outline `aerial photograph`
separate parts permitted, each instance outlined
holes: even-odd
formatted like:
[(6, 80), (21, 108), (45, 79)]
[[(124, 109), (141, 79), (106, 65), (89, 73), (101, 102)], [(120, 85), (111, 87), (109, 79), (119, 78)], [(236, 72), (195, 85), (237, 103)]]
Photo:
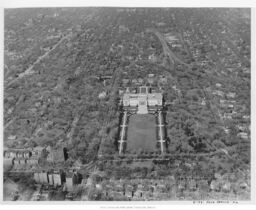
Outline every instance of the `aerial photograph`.
[(251, 200), (251, 23), (251, 8), (183, 7), (42, 7), (40, 8), (4, 8), (3, 117), (3, 202), (12, 202), (31, 201), (38, 203), (59, 201), (68, 202), (85, 201), (123, 201), (136, 203), (158, 201), (191, 201), (247, 202)]

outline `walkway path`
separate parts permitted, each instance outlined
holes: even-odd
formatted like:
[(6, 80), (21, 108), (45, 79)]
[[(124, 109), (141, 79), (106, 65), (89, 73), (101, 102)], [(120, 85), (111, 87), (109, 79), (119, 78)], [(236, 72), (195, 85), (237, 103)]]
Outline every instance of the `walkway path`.
[(122, 154), (123, 148), (123, 143), (126, 141), (124, 141), (126, 126), (127, 128), (127, 111), (124, 111), (123, 122), (121, 126), (121, 139), (119, 141), (119, 154)]
[(159, 135), (160, 139), (158, 140), (160, 143), (161, 150), (161, 154), (165, 153), (164, 152), (164, 146), (165, 140), (163, 138), (163, 128), (164, 126), (162, 120), (162, 113), (160, 110), (158, 113), (158, 120), (159, 124), (157, 125), (159, 129)]

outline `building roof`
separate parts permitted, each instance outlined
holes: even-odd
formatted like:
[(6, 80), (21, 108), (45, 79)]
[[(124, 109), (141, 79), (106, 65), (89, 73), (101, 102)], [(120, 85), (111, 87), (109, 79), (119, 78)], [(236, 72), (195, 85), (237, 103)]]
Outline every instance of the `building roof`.
[(153, 99), (162, 100), (162, 93), (155, 93), (151, 94), (148, 94), (148, 99)]
[(162, 99), (162, 93), (150, 93), (149, 88), (150, 87), (145, 86), (141, 86), (139, 89), (138, 93), (124, 93), (123, 97), (124, 101), (126, 99), (133, 98), (137, 98), (142, 96), (144, 95), (149, 97), (147, 98), (151, 98)]

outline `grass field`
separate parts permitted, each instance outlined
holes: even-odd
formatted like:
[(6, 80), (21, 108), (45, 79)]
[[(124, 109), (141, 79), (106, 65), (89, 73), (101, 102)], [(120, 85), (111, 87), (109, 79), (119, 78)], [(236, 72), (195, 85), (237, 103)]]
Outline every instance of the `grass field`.
[(127, 138), (127, 151), (139, 151), (140, 149), (146, 151), (154, 151), (156, 148), (156, 142), (157, 144), (156, 135), (156, 131), (155, 116), (150, 114), (143, 114), (139, 115), (132, 115), (129, 120)]

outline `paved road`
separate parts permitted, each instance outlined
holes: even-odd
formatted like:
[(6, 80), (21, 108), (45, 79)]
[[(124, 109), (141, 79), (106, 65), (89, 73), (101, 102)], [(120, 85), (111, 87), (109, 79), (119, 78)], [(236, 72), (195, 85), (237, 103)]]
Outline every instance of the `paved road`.
[(186, 66), (186, 67), (190, 68), (192, 67), (188, 64), (179, 59), (169, 48), (167, 44), (165, 39), (162, 34), (157, 31), (158, 30), (152, 29), (147, 29), (147, 32), (150, 32), (155, 34), (161, 43), (163, 48), (164, 54), (169, 57), (170, 60), (174, 65), (175, 61)]
[[(35, 73), (35, 71), (33, 71), (34, 66), (37, 64), (38, 64), (52, 52), (66, 39), (67, 39), (72, 36), (72, 32), (70, 32), (64, 36), (54, 45), (47, 51), (42, 55), (38, 57), (36, 61), (28, 68), (23, 72), (19, 74), (17, 78), (14, 79), (7, 84), (7, 87), (16, 82), (20, 79), (24, 77)], [(91, 20), (94, 17), (95, 13), (93, 13), (88, 16), (85, 22), (87, 22)]]
[(42, 55), (38, 57), (36, 61), (27, 69), (23, 72), (18, 75), (18, 77), (9, 82), (7, 86), (9, 86), (13, 84), (19, 80), (20, 79), (24, 77), (35, 73), (35, 71), (33, 71), (34, 66), (38, 64), (53, 51), (60, 45), (63, 41), (64, 40), (71, 36), (71, 33), (68, 34), (60, 39), (53, 47)]

